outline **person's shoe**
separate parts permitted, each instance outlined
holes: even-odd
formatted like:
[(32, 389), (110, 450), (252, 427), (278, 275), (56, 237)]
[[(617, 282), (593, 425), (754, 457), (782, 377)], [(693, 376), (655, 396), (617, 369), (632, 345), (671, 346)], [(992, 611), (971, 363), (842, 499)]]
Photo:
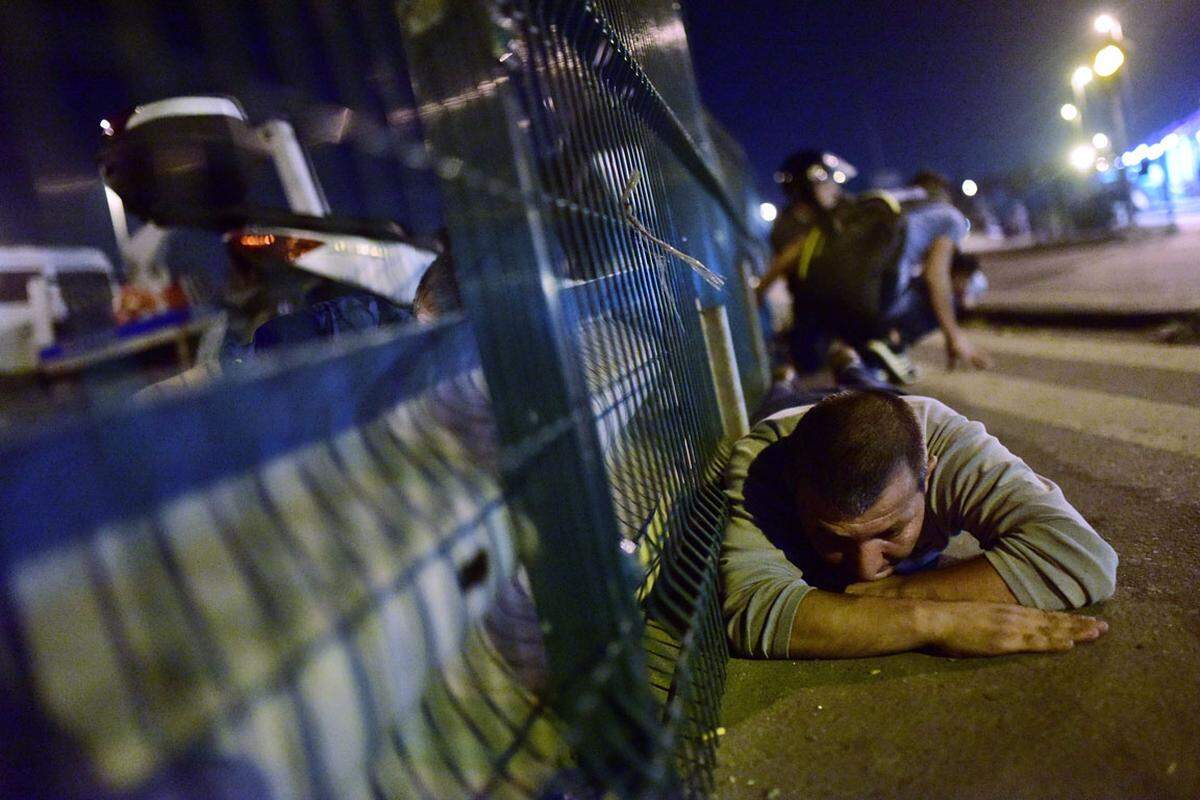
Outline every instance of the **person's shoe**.
[(845, 347), (830, 356), (829, 368), (836, 384), (840, 387), (867, 389), (880, 389), (893, 390), (893, 386), (887, 381), (885, 375), (867, 365), (854, 349)]
[(910, 384), (916, 381), (918, 377), (918, 370), (908, 355), (905, 349), (895, 349), (885, 341), (878, 339), (868, 341), (866, 348), (870, 355), (877, 359), (882, 366), (895, 382), (902, 384)]

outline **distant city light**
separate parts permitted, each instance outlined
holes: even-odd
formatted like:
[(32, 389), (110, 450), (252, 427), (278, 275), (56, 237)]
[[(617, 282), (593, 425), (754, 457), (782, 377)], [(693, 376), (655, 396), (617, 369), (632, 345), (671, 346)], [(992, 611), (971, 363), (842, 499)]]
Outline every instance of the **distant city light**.
[(1091, 82), (1094, 76), (1092, 69), (1084, 65), (1076, 68), (1072, 74), (1070, 82), (1073, 88), (1078, 91), (1082, 90), (1087, 84)]
[(1096, 74), (1102, 77), (1108, 77), (1114, 74), (1124, 62), (1125, 56), (1121, 48), (1114, 44), (1110, 44), (1103, 48), (1096, 54), (1093, 65)]
[(1160, 143), (1164, 148), (1169, 150), (1177, 144), (1179, 140), (1179, 135), (1173, 132), (1163, 138)]
[(764, 221), (771, 222), (777, 218), (778, 210), (774, 204), (769, 202), (762, 202), (759, 208), (760, 215)]
[(1126, 167), (1130, 167), (1138, 163), (1138, 159), (1135, 153), (1131, 151), (1124, 152), (1120, 159), (1121, 164)]
[(1154, 143), (1156, 144), (1150, 145), (1147, 151), (1146, 158), (1152, 161), (1156, 160), (1164, 154), (1165, 149), (1161, 143)]
[(1104, 158), (1099, 158), (1096, 162), (1095, 167), (1097, 172), (1103, 173), (1107, 171), (1110, 167), (1108, 160)]
[(1096, 133), (1092, 138), (1092, 145), (1098, 150), (1102, 150), (1108, 148), (1110, 142), (1108, 137), (1103, 133)]
[(847, 179), (847, 174), (841, 170), (834, 170), (832, 177), (835, 183), (840, 184), (845, 183)]
[(1067, 121), (1073, 121), (1079, 117), (1079, 113), (1078, 108), (1073, 104), (1067, 103), (1060, 107), (1060, 116)]
[(1081, 144), (1076, 147), (1070, 152), (1069, 159), (1071, 165), (1080, 170), (1088, 170), (1094, 165), (1096, 158), (1095, 148), (1087, 144)]
[(978, 186), (974, 180), (967, 179), (962, 182), (961, 188), (964, 195), (968, 197), (972, 197), (976, 195), (978, 191)]
[(1147, 185), (1152, 188), (1156, 188), (1160, 186), (1164, 183), (1166, 176), (1164, 168), (1159, 163), (1152, 163), (1147, 169), (1145, 180)]
[(100, 127), (104, 135), (111, 136), (115, 133), (113, 126), (108, 119), (100, 119)]
[(1093, 27), (1096, 32), (1103, 35), (1107, 35), (1114, 39), (1120, 41), (1123, 37), (1121, 23), (1113, 15), (1106, 13), (1102, 13), (1095, 18), (1093, 22)]

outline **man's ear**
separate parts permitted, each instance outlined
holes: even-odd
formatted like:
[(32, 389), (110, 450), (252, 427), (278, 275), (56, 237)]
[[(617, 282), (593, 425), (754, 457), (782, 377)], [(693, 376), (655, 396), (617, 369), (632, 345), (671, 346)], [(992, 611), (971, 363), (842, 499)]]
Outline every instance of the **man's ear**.
[(937, 463), (938, 459), (936, 455), (930, 454), (927, 460), (926, 467), (926, 471), (924, 485), (922, 491), (927, 492), (929, 488), (932, 473)]

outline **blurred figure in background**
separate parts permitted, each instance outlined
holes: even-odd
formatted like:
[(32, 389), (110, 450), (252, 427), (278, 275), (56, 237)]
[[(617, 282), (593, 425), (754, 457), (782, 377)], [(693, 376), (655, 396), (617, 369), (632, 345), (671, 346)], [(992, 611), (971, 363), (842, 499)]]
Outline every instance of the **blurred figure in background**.
[(906, 384), (917, 377), (906, 351), (911, 344), (939, 327), (944, 333), (948, 367), (988, 368), (991, 359), (971, 343), (957, 322), (956, 297), (965, 298), (977, 272), (977, 261), (960, 257), (961, 290), (956, 292), (953, 267), (956, 247), (970, 227), (964, 216), (949, 201), (948, 181), (936, 173), (924, 172), (914, 176), (915, 187), (897, 192), (868, 192), (855, 198), (845, 195), (841, 186), (855, 175), (854, 168), (833, 154), (802, 150), (785, 161), (777, 175), (790, 203), (772, 232), (774, 260), (756, 290), (761, 301), (772, 282), (787, 275), (796, 313), (791, 339), (792, 360), (799, 371), (811, 371), (820, 348), (839, 385), (872, 386), (885, 379)]
[[(771, 264), (756, 286), (757, 301), (762, 304), (774, 283), (781, 278), (785, 279), (792, 304), (792, 322), (776, 349), (785, 353), (778, 356), (778, 360), (787, 360), (800, 374), (814, 372), (831, 361), (848, 361), (845, 346), (836, 341), (816, 296), (810, 292), (796, 269), (805, 238), (823, 218), (827, 219), (844, 197), (843, 184), (857, 175), (857, 170), (848, 162), (832, 153), (819, 150), (802, 150), (787, 158), (775, 175), (788, 201), (773, 226), (769, 237), (773, 256)], [(859, 365), (848, 364), (852, 369), (857, 365), (866, 381), (866, 375)]]

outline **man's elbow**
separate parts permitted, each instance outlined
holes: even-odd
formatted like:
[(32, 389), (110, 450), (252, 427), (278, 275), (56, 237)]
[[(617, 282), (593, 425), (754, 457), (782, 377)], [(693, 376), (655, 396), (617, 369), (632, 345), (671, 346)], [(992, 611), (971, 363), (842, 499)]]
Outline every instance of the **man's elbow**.
[(1115, 550), (1105, 542), (1102, 556), (1097, 559), (1098, 573), (1098, 579), (1093, 602), (1102, 602), (1111, 598), (1115, 592), (1117, 580), (1117, 573), (1119, 558)]
[[(727, 645), (731, 656), (738, 658), (761, 658), (765, 657), (764, 649), (754, 635), (748, 623), (748, 615), (745, 608), (734, 610), (726, 609), (723, 615)], [(755, 647), (756, 642), (760, 645)]]
[(1077, 608), (1106, 601), (1113, 597), (1116, 587), (1119, 558), (1115, 550), (1105, 542), (1101, 542), (1102, 546), (1090, 564), (1086, 574), (1079, 581), (1081, 591), (1079, 597), (1069, 606)]

